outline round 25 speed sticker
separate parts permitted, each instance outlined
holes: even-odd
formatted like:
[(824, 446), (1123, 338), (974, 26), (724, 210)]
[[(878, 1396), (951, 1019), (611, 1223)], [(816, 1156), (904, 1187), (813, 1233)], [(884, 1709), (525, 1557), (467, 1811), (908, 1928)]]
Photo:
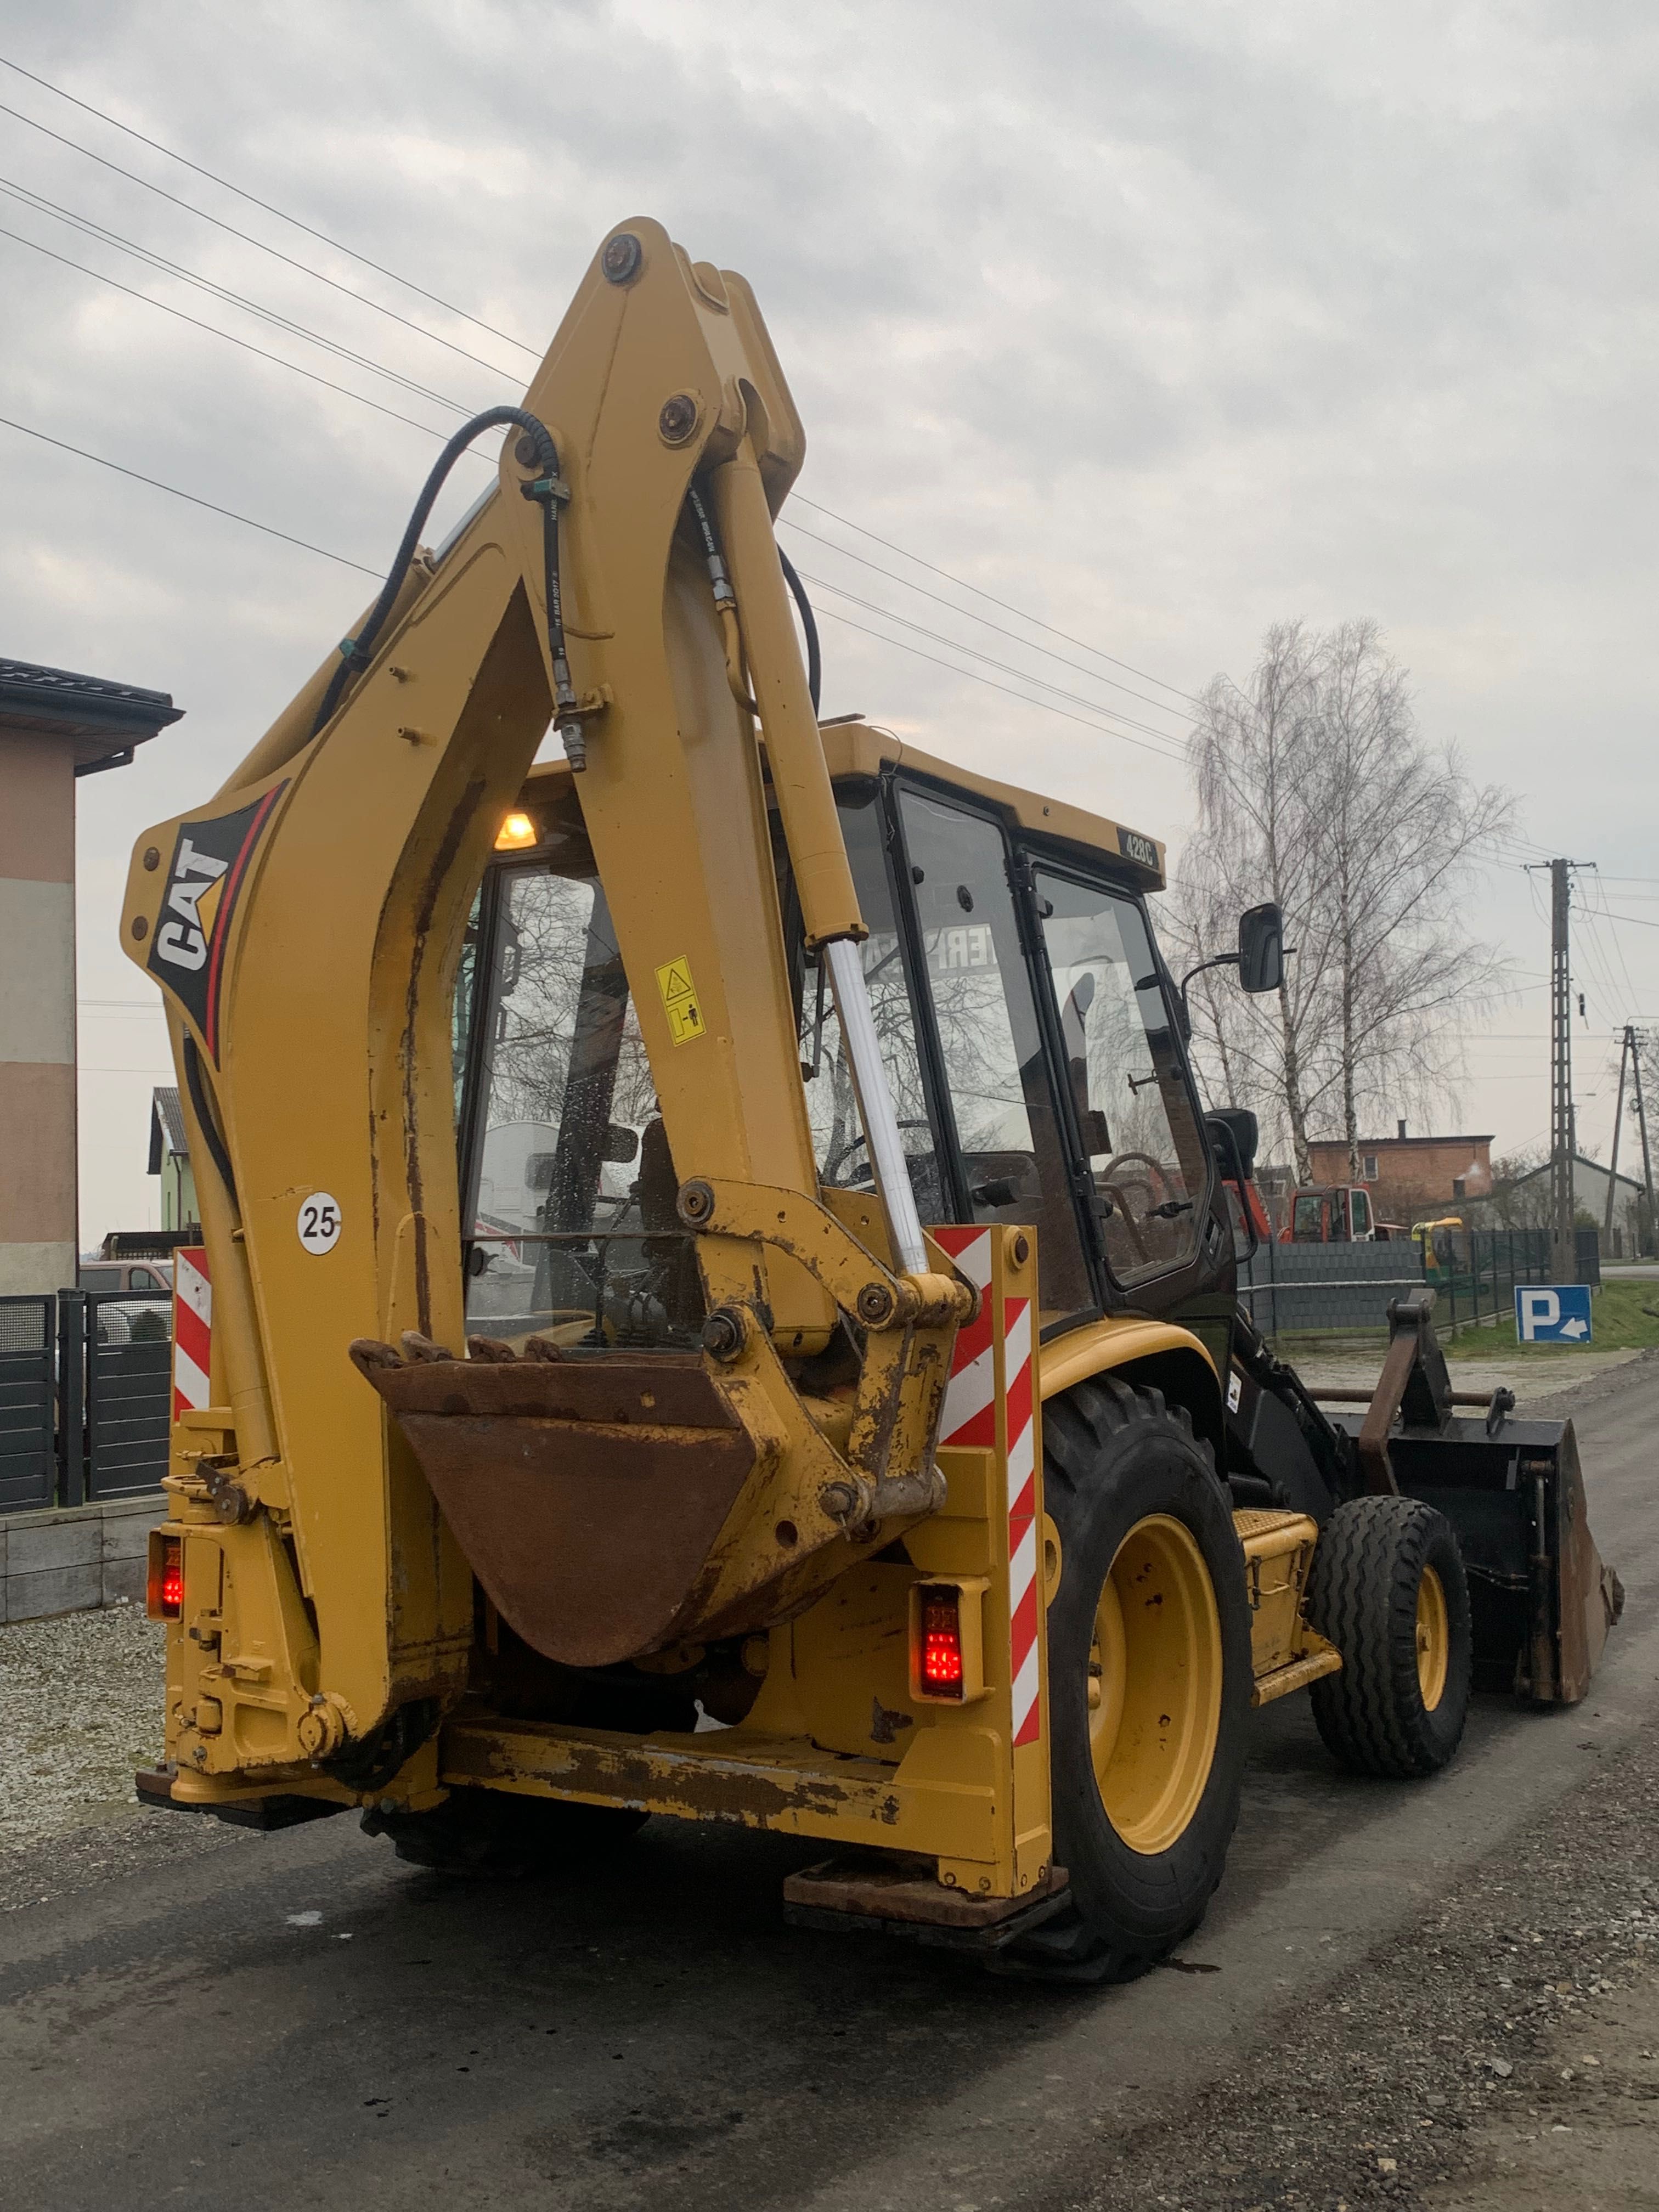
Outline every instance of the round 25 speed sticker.
[(306, 1198), (300, 1206), (297, 1224), (299, 1240), (308, 1253), (321, 1256), (332, 1249), (339, 1237), (343, 1224), (340, 1209), (334, 1197), (325, 1192), (315, 1192)]

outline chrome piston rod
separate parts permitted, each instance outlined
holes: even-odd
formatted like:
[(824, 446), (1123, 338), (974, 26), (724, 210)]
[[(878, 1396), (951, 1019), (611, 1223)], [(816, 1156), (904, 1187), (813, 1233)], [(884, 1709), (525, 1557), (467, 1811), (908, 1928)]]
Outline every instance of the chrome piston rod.
[(820, 946), (819, 957), (826, 957), (857, 1103), (876, 1183), (884, 1206), (897, 1267), (906, 1273), (922, 1274), (929, 1267), (922, 1231), (872, 1010), (858, 945), (842, 937)]

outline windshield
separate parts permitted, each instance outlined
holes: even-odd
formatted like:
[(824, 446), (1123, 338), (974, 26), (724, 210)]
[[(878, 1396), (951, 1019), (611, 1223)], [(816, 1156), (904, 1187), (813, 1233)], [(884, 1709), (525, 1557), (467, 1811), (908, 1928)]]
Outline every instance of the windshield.
[(562, 1342), (694, 1343), (702, 1310), (690, 1241), (676, 1214), (678, 1183), (614, 930), (585, 842), (567, 837), (552, 860), (502, 872), (484, 936), (476, 936), (464, 975), (471, 990), (474, 962), (489, 961), (477, 1063), (467, 1073), (476, 1107), (465, 1186), (469, 1218), (468, 1328), (509, 1339), (544, 1331)]
[(1182, 1266), (1195, 1254), (1209, 1165), (1147, 925), (1137, 903), (1127, 894), (1038, 871), (1034, 883), (1058, 1007), (1066, 1080), (1085, 1152), (1109, 1267), (1118, 1283), (1127, 1286)]

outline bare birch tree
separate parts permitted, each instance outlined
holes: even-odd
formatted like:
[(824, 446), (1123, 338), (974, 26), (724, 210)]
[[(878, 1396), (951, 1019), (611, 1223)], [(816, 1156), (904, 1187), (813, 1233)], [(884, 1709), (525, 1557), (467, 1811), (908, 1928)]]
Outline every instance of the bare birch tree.
[(1309, 1133), (1340, 1133), (1358, 1180), (1362, 1116), (1393, 1103), (1419, 1107), (1446, 1091), (1458, 1067), (1456, 1008), (1504, 988), (1506, 963), (1468, 928), (1468, 908), (1481, 860), (1511, 820), (1511, 800), (1498, 787), (1472, 786), (1453, 750), (1435, 750), (1419, 733), (1407, 674), (1389, 657), (1376, 623), (1355, 620), (1320, 635), (1293, 623), (1271, 629), (1247, 693), (1219, 677), (1207, 688), (1192, 748), (1200, 823), (1181, 860), (1176, 893), (1183, 937), (1214, 951), (1242, 908), (1271, 897), (1285, 908), (1287, 942), (1297, 948), (1275, 1002), (1245, 1000), (1223, 970), (1194, 995), (1195, 1042), (1230, 1090), (1287, 1137), (1299, 1180), (1310, 1177)]

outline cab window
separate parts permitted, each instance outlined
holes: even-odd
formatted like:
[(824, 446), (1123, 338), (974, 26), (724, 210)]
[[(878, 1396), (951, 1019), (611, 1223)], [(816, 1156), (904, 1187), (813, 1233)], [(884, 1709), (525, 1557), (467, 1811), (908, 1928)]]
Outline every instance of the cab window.
[(1357, 1240), (1370, 1237), (1372, 1226), (1368, 1194), (1362, 1190), (1355, 1189), (1351, 1193), (1352, 1224), (1352, 1235)]
[(472, 988), (484, 994), (468, 1082), (472, 1090), (471, 1151), (463, 1184), (469, 1242), (467, 1326), (509, 1340), (540, 1329), (565, 1342), (673, 1343), (691, 1340), (702, 1313), (689, 1243), (676, 1212), (678, 1183), (611, 917), (585, 841), (564, 839), (550, 860), (501, 871), (487, 933), (475, 939)]
[(1323, 1202), (1317, 1194), (1304, 1194), (1294, 1200), (1292, 1236), (1294, 1241), (1323, 1242)]
[(1002, 834), (994, 823), (915, 790), (901, 793), (900, 809), (915, 905), (921, 951), (972, 1219), (1032, 1224), (1037, 1229), (1041, 1307), (1046, 1316), (1065, 1316), (1098, 1305), (1085, 1253), (1028, 963), (1019, 934)]
[(1125, 1288), (1180, 1267), (1194, 1256), (1207, 1188), (1209, 1162), (1147, 924), (1137, 902), (1124, 893), (1038, 870), (1034, 884), (1057, 1003), (1066, 1080), (1088, 1164), (1103, 1249), (1113, 1278)]

